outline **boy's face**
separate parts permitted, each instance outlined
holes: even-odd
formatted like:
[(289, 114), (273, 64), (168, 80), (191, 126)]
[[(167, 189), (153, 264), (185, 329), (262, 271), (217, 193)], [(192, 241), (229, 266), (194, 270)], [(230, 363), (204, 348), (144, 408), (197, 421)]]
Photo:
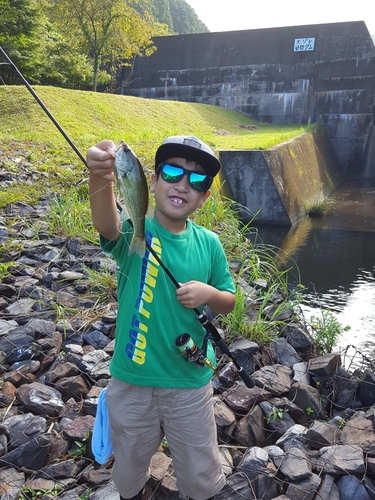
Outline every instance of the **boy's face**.
[[(190, 185), (188, 175), (184, 175), (180, 181), (173, 183), (163, 180), (160, 174), (152, 174), (150, 190), (154, 195), (155, 199), (155, 217), (164, 226), (163, 221), (168, 222), (173, 220), (180, 221), (185, 220), (197, 209), (202, 207), (209, 195), (211, 191), (199, 192)], [(169, 158), (166, 162), (183, 168), (190, 171), (205, 173), (204, 170), (200, 165), (182, 158)]]

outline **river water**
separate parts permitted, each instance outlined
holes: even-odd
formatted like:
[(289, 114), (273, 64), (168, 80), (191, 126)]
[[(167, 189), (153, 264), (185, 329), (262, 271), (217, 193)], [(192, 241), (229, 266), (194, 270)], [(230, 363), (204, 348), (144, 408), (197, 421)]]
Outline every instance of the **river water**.
[(289, 281), (291, 286), (298, 284), (300, 274), (300, 281), (305, 287), (302, 307), (305, 317), (319, 316), (320, 308), (329, 308), (343, 327), (350, 326), (350, 330), (342, 334), (339, 343), (340, 352), (344, 353), (344, 366), (375, 365), (375, 179), (363, 181), (344, 181), (330, 198), (331, 204), (328, 213), (322, 218), (306, 218), (291, 229), (265, 225), (258, 227), (259, 235), (262, 241), (280, 248), (279, 255), (284, 267), (292, 269), (289, 274)]

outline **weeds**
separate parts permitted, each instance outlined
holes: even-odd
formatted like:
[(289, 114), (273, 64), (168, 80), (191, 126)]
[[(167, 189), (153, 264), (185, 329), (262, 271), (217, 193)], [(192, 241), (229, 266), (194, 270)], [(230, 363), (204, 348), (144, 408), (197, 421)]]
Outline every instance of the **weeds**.
[(79, 440), (74, 441), (73, 447), (68, 451), (68, 455), (72, 457), (80, 457), (86, 454), (88, 441), (90, 436), (90, 431), (87, 431), (86, 435), (85, 436), (82, 440), (83, 441), (77, 441)]
[(67, 193), (52, 200), (51, 205), (49, 224), (49, 230), (54, 234), (76, 238), (81, 238), (87, 241), (93, 242), (97, 242), (98, 238), (95, 230), (92, 225), (90, 209), (89, 205), (87, 185), (84, 184), (79, 186), (72, 186)]
[(331, 204), (331, 202), (329, 199), (325, 199), (321, 201), (317, 201), (311, 204), (305, 205), (305, 208), (307, 213), (309, 217), (314, 218), (318, 218), (322, 217), (327, 214)]
[(321, 309), (321, 317), (312, 316), (310, 319), (314, 341), (319, 345), (322, 353), (331, 353), (338, 343), (340, 336), (346, 331), (350, 330), (350, 326), (343, 327), (330, 310)]
[(32, 500), (44, 498), (48, 495), (53, 497), (57, 497), (62, 488), (58, 485), (56, 484), (53, 489), (41, 488), (37, 490), (23, 486), (19, 498), (21, 500)]
[(3, 263), (2, 265), (0, 262), (0, 280), (8, 278), (10, 275), (10, 273), (8, 269), (14, 265), (14, 262), (10, 261), (12, 262)]
[(288, 408), (284, 409), (273, 406), (271, 411), (268, 416), (266, 420), (266, 421), (268, 425), (271, 421), (276, 422), (277, 419), (282, 419), (285, 413), (286, 413), (290, 410)]

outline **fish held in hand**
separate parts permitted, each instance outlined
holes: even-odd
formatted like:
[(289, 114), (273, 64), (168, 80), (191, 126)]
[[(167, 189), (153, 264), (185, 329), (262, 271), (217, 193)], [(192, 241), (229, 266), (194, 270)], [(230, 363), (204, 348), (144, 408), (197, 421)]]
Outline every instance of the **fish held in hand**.
[(122, 140), (114, 151), (115, 162), (114, 163), (114, 173), (119, 189), (122, 194), (126, 210), (132, 222), (134, 229), (134, 234), (130, 245), (128, 254), (136, 253), (143, 259), (146, 250), (145, 229), (145, 218), (146, 214), (151, 215), (151, 208), (147, 181), (141, 164), (137, 157), (130, 147)]

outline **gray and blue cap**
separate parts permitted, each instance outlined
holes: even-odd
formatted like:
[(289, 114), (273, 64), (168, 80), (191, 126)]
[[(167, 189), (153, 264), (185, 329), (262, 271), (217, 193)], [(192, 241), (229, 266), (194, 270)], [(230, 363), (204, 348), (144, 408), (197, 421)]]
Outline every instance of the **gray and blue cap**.
[(194, 136), (172, 136), (165, 139), (156, 152), (155, 159), (155, 172), (160, 164), (170, 158), (177, 157), (191, 160), (199, 164), (209, 176), (213, 177), (220, 171), (220, 163), (211, 148), (198, 138)]

